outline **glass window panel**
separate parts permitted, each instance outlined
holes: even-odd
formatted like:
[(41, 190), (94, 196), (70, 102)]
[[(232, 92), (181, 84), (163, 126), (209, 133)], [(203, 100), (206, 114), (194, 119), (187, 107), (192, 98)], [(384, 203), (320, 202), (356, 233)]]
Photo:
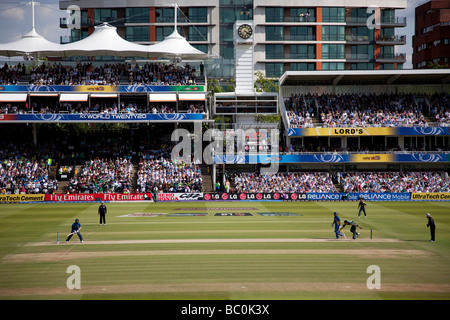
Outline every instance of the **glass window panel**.
[(281, 26), (266, 26), (265, 31), (266, 29), (266, 40), (269, 41), (279, 41), (284, 40), (283, 33), (284, 35), (284, 28)]
[(335, 8), (337, 7), (324, 7), (322, 10), (322, 18), (323, 22), (345, 22), (345, 8), (343, 7)]
[(127, 27), (126, 30), (126, 40), (131, 41), (149, 41), (150, 39), (149, 32), (149, 28), (148, 26), (144, 27), (139, 26), (137, 27)]
[(266, 15), (266, 22), (283, 22), (284, 20), (284, 8), (280, 7), (266, 7), (266, 11), (265, 9)]
[(280, 45), (266, 45), (266, 58), (269, 59), (283, 59), (284, 57), (284, 45)]
[(266, 63), (266, 76), (269, 77), (280, 77), (283, 73), (283, 63)]
[(188, 42), (189, 41), (207, 41), (207, 27), (205, 26), (189, 26)]
[(126, 8), (126, 22), (129, 23), (148, 23), (149, 21), (149, 9), (148, 7), (145, 7), (141, 8)]
[(190, 22), (205, 23), (207, 22), (207, 8), (205, 7), (194, 7), (188, 9), (188, 17)]

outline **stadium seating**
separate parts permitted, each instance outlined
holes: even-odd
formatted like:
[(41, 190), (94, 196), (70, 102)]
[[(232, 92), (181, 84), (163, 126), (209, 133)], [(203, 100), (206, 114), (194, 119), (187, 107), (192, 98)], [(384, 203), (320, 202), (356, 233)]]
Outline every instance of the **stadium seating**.
[(7, 194), (49, 194), (55, 192), (58, 188), (58, 180), (49, 178), (49, 166), (42, 160), (33, 160), (21, 157), (16, 159), (3, 159), (0, 165), (0, 193)]
[(339, 174), (341, 183), (345, 192), (450, 192), (450, 180), (446, 172), (424, 171), (418, 171), (416, 172), (347, 172)]
[(28, 81), (29, 84), (38, 85), (118, 85), (122, 82), (128, 85), (148, 84), (157, 85), (191, 85), (197, 83), (197, 70), (187, 65), (183, 66), (167, 65), (155, 63), (147, 63), (141, 67), (137, 65), (133, 66), (128, 63), (107, 64), (97, 67), (90, 63), (79, 63), (74, 66), (67, 66), (60, 63), (49, 63), (36, 66), (31, 68), (19, 63), (17, 66), (10, 66), (6, 64), (0, 69), (0, 85), (12, 85), (17, 84), (22, 81)]
[(155, 156), (151, 156), (147, 159), (142, 159), (139, 164), (137, 183), (138, 190), (143, 193), (146, 192), (152, 192), (155, 187), (161, 192), (202, 192), (202, 183), (203, 181), (199, 165), (193, 163), (191, 164), (176, 164), (171, 161), (170, 156), (157, 155)]
[[(301, 127), (305, 128), (317, 126), (324, 127), (375, 127), (426, 126), (431, 125), (450, 126), (450, 95), (444, 94), (425, 96), (425, 99), (417, 99), (417, 96), (410, 94), (389, 94), (369, 95), (345, 94), (341, 95), (327, 94), (317, 96), (309, 95), (293, 94), (285, 99), (285, 107), (291, 128)], [(316, 114), (317, 121), (313, 121)]]
[(117, 158), (113, 160), (98, 159), (87, 161), (82, 168), (79, 176), (70, 179), (67, 190), (70, 193), (126, 193), (130, 191), (132, 180), (132, 162), (128, 159)]
[(327, 174), (314, 172), (304, 172), (300, 173), (281, 173), (264, 175), (257, 173), (238, 173), (234, 174), (234, 191), (239, 193), (243, 192), (256, 193), (254, 192), (263, 193), (285, 193), (308, 192), (337, 192), (330, 177)]

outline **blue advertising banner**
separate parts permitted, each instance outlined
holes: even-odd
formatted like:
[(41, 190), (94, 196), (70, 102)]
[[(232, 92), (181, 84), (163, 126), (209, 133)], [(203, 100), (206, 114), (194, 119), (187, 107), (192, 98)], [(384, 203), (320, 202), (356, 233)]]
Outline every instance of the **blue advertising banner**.
[(126, 114), (10, 114), (0, 115), (0, 123), (13, 122), (22, 122), (31, 123), (36, 122), (40, 123), (51, 122), (59, 123), (84, 122), (90, 123), (95, 122), (133, 122), (164, 121), (170, 122), (177, 121), (199, 121), (203, 120), (203, 114), (198, 113), (186, 114), (182, 114), (178, 113), (174, 114), (138, 114), (140, 113), (132, 114), (124, 113)]
[(422, 135), (450, 135), (450, 127), (358, 127), (346, 128), (342, 127), (332, 128), (322, 128), (318, 127), (316, 128), (289, 128), (288, 135), (292, 137), (301, 136), (333, 136), (337, 137), (340, 136), (378, 136), (395, 135), (399, 136), (406, 135), (415, 135), (413, 136)]
[(307, 163), (387, 163), (410, 162), (450, 162), (450, 154), (440, 153), (435, 153), (431, 154), (425, 153), (395, 154), (362, 154), (289, 154), (269, 155), (257, 154), (235, 155), (215, 155), (214, 160), (215, 164), (266, 164), (277, 163), (284, 164)]
[(151, 92), (205, 92), (205, 86), (201, 85), (174, 85), (170, 86), (166, 85), (129, 85), (125, 86), (121, 85), (120, 86), (106, 85), (4, 85), (0, 87), (0, 92), (53, 92), (97, 92), (95, 93), (108, 92), (138, 93), (140, 92), (144, 93)]
[[(239, 200), (244, 201), (303, 201), (356, 201), (362, 198), (368, 201), (411, 201), (411, 193), (319, 193), (309, 192), (307, 193), (203, 193), (203, 200), (208, 201)], [(441, 200), (445, 198), (441, 196)], [(447, 200), (450, 199), (448, 196)]]

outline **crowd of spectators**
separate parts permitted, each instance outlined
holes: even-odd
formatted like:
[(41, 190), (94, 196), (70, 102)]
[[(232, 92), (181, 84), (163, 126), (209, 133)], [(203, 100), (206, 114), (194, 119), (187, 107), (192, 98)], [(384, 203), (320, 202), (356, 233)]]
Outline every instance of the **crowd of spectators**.
[(64, 65), (60, 63), (45, 63), (35, 66), (26, 66), (25, 64), (9, 65), (5, 63), (0, 70), (0, 85), (16, 85), (24, 81), (34, 85), (117, 85), (121, 84), (134, 85), (195, 85), (197, 82), (197, 70), (189, 65), (179, 66), (172, 64), (169, 65), (160, 63), (146, 63), (140, 67), (138, 64), (123, 63), (107, 64), (96, 66), (92, 63), (79, 63), (75, 65)]
[(155, 152), (146, 155), (140, 160), (138, 168), (137, 183), (137, 188), (140, 192), (145, 193), (157, 191), (158, 192), (202, 192), (202, 185), (203, 181), (199, 164), (191, 163), (174, 163), (171, 159), (170, 155), (165, 152)]
[(86, 161), (85, 165), (81, 169), (79, 175), (72, 177), (69, 181), (67, 189), (68, 193), (129, 193), (132, 185), (132, 176), (133, 166), (129, 158), (117, 158), (115, 159), (98, 159)]
[(58, 188), (58, 180), (49, 178), (49, 165), (42, 160), (34, 160), (21, 157), (16, 158), (3, 159), (0, 164), (0, 194), (50, 194), (55, 192)]
[(339, 180), (344, 189), (344, 192), (407, 192), (450, 192), (450, 180), (446, 172), (426, 171), (419, 171), (417, 172), (351, 172), (339, 173)]
[(450, 126), (450, 94), (446, 93), (441, 94), (435, 94), (430, 97), (430, 105), (431, 103), (430, 112), (431, 116), (436, 122), (439, 126), (443, 126), (447, 127)]
[[(60, 113), (73, 114), (86, 114), (90, 113), (101, 114), (117, 114), (121, 113), (132, 114), (138, 113), (169, 114), (177, 113), (175, 103), (170, 104), (166, 103), (151, 103), (147, 106), (147, 102), (137, 102), (135, 101), (118, 103), (110, 101), (95, 102), (90, 105), (86, 102), (63, 102), (47, 100), (45, 101), (33, 101), (29, 106), (27, 102), (23, 103), (10, 103), (0, 104), (0, 114), (24, 114), (28, 113), (41, 114), (56, 114)], [(179, 108), (178, 113), (205, 113), (204, 105), (198, 103), (196, 104), (190, 104), (184, 109)]]
[(293, 94), (284, 101), (287, 112), (288, 118), (290, 123), (290, 127), (295, 128), (309, 128), (314, 127), (312, 119), (314, 116), (314, 112), (315, 96), (309, 95)]
[(49, 169), (55, 154), (55, 147), (50, 144), (37, 147), (24, 143), (19, 143), (15, 144), (6, 142), (6, 138), (3, 136), (4, 140), (0, 142), (0, 194), (37, 194), (49, 194), (55, 192), (58, 188), (58, 181), (49, 177)]
[(408, 126), (427, 126), (425, 118), (422, 112), (423, 105), (416, 103), (413, 95), (382, 94), (378, 95), (371, 94), (369, 95), (343, 94), (345, 95), (324, 95), (317, 97), (320, 118), (324, 127), (360, 127), (375, 126), (379, 127), (383, 126), (387, 127)]
[(284, 103), (291, 128), (313, 128), (315, 121), (317, 126), (328, 127), (387, 127), (410, 126), (428, 126), (425, 116), (430, 116), (430, 121), (435, 122), (440, 126), (450, 126), (450, 95), (445, 93), (426, 96), (410, 94), (325, 94), (321, 95), (305, 94), (293, 94), (285, 99)]
[(284, 173), (268, 174), (264, 175), (259, 173), (235, 173), (233, 178), (234, 184), (232, 190), (239, 193), (243, 192), (256, 193), (254, 192), (263, 193), (289, 193), (312, 192), (337, 192), (330, 177), (326, 173), (310, 172), (300, 172), (296, 173)]

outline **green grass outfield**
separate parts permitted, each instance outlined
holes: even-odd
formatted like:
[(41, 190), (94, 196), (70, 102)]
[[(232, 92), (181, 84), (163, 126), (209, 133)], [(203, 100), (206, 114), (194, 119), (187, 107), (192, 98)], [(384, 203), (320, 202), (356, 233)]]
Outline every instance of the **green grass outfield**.
[[(0, 204), (0, 299), (91, 299), (232, 300), (348, 299), (450, 299), (450, 202), (369, 202), (367, 208), (368, 217), (357, 219), (357, 202), (196, 202), (160, 203), (137, 202), (131, 203), (108, 203), (107, 226), (98, 226), (97, 203), (60, 204)], [(334, 211), (338, 211), (342, 220), (355, 219), (362, 226), (361, 237), (352, 242), (349, 228), (344, 229), (347, 239), (335, 240), (332, 225)], [(66, 272), (70, 265), (79, 266), (81, 273), (81, 289), (68, 289), (66, 283), (71, 274)], [(366, 283), (371, 274), (366, 271), (371, 264), (380, 267), (381, 289), (368, 289)], [(80, 244), (76, 235), (67, 245), (64, 241), (75, 218), (80, 219), (84, 243)], [(430, 212), (437, 224), (436, 242), (431, 243), (425, 212)], [(296, 216), (261, 216), (258, 212), (291, 212)], [(122, 217), (133, 213), (166, 213), (155, 217)], [(213, 216), (219, 213), (248, 212), (254, 216)], [(207, 216), (168, 216), (176, 213), (207, 213)], [(61, 244), (56, 243), (56, 232), (60, 233)], [(370, 229), (374, 237), (370, 241)]]

